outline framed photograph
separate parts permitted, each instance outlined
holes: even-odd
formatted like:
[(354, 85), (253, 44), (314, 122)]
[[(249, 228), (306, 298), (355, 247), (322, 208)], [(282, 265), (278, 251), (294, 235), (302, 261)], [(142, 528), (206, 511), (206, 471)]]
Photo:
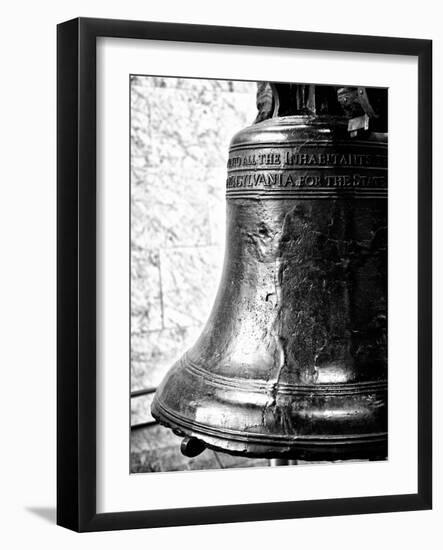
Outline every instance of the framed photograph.
[(428, 40), (81, 18), (58, 25), (58, 388), (58, 487), (57, 524), (78, 531), (90, 531), (430, 509), (432, 505), (431, 345), (432, 43)]

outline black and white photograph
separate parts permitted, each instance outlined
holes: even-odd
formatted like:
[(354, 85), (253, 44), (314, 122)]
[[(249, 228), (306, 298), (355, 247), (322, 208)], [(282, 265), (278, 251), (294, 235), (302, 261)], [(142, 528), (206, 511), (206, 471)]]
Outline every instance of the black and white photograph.
[(443, 120), (443, 37), (439, 4), (433, 0), (402, 3), (317, 0), (313, 2), (230, 0), (218, 2), (68, 0), (60, 2), (26, 0), (3, 5), (1, 114), (2, 126), (1, 258), (2, 365), (1, 546), (7, 550), (28, 550), (41, 544), (47, 550), (138, 550), (273, 550), (292, 546), (308, 550), (435, 550), (443, 521), (443, 484), (438, 482), (443, 456), (442, 331), (443, 229), (443, 135), (439, 122)]
[(388, 461), (388, 160), (388, 88), (363, 87), (351, 82), (330, 84), (238, 81), (130, 74), (130, 377), (131, 381), (130, 474), (177, 471), (309, 465), (349, 461)]
[(58, 113), (57, 442), (58, 524), (77, 531), (100, 531), (425, 510), (432, 506), (431, 359), (431, 148), (431, 41), (389, 37), (121, 20), (77, 18), (58, 25)]

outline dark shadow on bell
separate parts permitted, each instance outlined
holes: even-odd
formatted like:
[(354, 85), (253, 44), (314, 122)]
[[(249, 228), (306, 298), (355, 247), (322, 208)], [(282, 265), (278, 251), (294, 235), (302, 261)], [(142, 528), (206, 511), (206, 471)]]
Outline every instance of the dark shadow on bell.
[(26, 510), (31, 513), (53, 524), (57, 523), (56, 522), (56, 508), (54, 507), (27, 507)]

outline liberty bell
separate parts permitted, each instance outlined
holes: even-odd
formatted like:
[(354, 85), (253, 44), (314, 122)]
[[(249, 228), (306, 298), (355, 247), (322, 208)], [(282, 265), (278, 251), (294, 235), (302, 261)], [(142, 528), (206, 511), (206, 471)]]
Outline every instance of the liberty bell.
[(191, 457), (207, 448), (243, 456), (309, 460), (384, 459), (387, 455), (387, 90), (379, 89), (272, 83), (273, 109), (268, 118), (237, 133), (231, 141), (226, 179), (227, 235), (223, 274), (211, 315), (197, 342), (172, 366), (155, 394), (151, 413), (161, 423), (183, 437), (182, 452)]

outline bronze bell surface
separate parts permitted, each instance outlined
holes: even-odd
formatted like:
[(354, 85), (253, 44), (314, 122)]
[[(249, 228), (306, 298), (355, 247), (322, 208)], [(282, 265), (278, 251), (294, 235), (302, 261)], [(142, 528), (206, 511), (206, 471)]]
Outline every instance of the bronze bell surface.
[(296, 88), (296, 95), (291, 89), (274, 87), (275, 116), (236, 133), (230, 145), (226, 188), (227, 220), (226, 247), (222, 279), (211, 315), (197, 342), (173, 365), (155, 394), (151, 412), (157, 420), (185, 438), (182, 451), (191, 457), (206, 447), (246, 456), (311, 460), (376, 459), (387, 457), (387, 134), (370, 130), (364, 105), (359, 117), (350, 118), (331, 97), (337, 98), (337, 89)]

